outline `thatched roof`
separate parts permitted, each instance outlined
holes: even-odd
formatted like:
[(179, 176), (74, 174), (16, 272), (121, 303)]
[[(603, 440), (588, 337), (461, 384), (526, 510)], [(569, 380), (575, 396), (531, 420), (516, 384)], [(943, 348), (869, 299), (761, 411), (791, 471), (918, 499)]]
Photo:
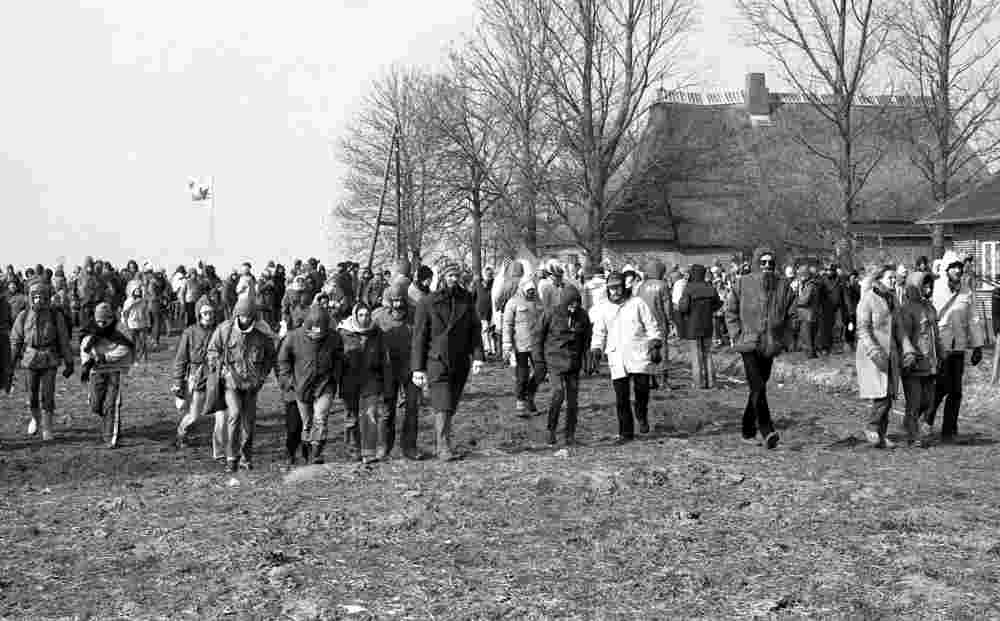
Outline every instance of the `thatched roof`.
[(953, 197), (931, 215), (918, 221), (921, 224), (962, 224), (1000, 221), (1000, 175), (996, 175), (971, 188), (964, 192)]

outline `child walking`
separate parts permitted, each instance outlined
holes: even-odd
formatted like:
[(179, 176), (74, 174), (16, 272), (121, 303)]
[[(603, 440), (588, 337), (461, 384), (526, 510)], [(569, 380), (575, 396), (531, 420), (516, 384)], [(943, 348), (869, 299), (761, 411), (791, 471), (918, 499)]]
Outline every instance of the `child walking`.
[(152, 318), (148, 301), (144, 296), (143, 287), (141, 281), (132, 281), (129, 285), (129, 294), (123, 305), (121, 317), (124, 328), (128, 330), (132, 341), (135, 346), (135, 355), (136, 361), (148, 362), (148, 351), (147, 340), (152, 322)]

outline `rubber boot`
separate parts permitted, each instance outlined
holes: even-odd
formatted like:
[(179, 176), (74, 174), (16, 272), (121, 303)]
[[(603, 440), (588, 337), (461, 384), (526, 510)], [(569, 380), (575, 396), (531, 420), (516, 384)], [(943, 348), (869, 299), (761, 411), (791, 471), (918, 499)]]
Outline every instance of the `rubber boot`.
[(311, 445), (306, 442), (302, 442), (301, 447), (301, 452), (304, 463), (309, 463), (310, 459), (311, 449)]
[(53, 439), (52, 423), (53, 413), (48, 411), (44, 411), (41, 416), (41, 424), (42, 440), (47, 442)]
[(325, 444), (326, 443), (323, 441), (312, 442), (312, 464), (323, 464), (324, 460), (322, 455)]

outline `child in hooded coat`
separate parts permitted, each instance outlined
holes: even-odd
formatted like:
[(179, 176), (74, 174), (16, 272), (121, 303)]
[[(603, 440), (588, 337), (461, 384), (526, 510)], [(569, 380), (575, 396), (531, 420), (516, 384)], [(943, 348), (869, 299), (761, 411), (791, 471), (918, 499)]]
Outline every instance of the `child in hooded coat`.
[(312, 305), (303, 324), (286, 335), (281, 344), (278, 355), (278, 370), (279, 382), (283, 390), (294, 393), (301, 424), (295, 426), (294, 421), (286, 420), (288, 435), (286, 446), (290, 463), (295, 463), (297, 445), (301, 442), (303, 447), (303, 457), (308, 460), (310, 451), (304, 447), (311, 446), (312, 463), (323, 463), (322, 453), (327, 440), (327, 422), (335, 397), (343, 363), (343, 345), (338, 331), (331, 329), (331, 319), (325, 308)]
[(385, 434), (380, 432), (380, 425), (384, 425), (385, 411), (383, 392), (388, 363), (388, 353), (385, 346), (382, 333), (372, 320), (370, 308), (360, 303), (354, 309), (353, 316), (340, 324), (339, 330), (344, 348), (344, 365), (340, 392), (346, 407), (345, 440), (349, 447), (359, 449), (363, 463), (370, 463), (386, 457), (386, 446), (378, 441)]
[(583, 308), (579, 289), (567, 284), (563, 297), (558, 304), (544, 312), (535, 335), (533, 354), (538, 377), (542, 379), (549, 370), (558, 377), (558, 382), (554, 387), (548, 411), (548, 443), (554, 446), (562, 404), (565, 399), (567, 409), (564, 436), (567, 445), (575, 445), (575, 432), (577, 424), (579, 379), (591, 338), (591, 324), (587, 312)]
[(91, 411), (102, 418), (102, 438), (109, 448), (117, 448), (121, 430), (121, 410), (125, 377), (134, 361), (135, 348), (121, 322), (116, 319), (111, 305), (103, 301), (95, 307), (93, 324), (83, 327), (80, 344), (82, 368), (81, 380), (89, 382), (89, 403)]
[[(180, 338), (175, 356), (171, 392), (177, 400), (177, 410), (183, 414), (178, 426), (176, 443), (179, 449), (187, 445), (187, 432), (191, 425), (195, 423), (204, 409), (207, 389), (206, 378), (206, 369), (207, 347), (218, 321), (218, 310), (209, 303), (207, 297), (203, 296), (196, 305), (197, 322), (184, 330)], [(213, 459), (218, 460), (224, 459), (228, 434), (226, 423), (226, 410), (211, 413), (214, 419), (214, 427), (212, 439)]]

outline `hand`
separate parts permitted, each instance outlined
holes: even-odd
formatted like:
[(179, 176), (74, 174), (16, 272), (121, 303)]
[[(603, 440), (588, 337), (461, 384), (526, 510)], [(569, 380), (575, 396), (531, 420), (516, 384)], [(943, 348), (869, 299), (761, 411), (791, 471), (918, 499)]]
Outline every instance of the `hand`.
[(649, 349), (649, 355), (650, 361), (654, 364), (660, 364), (662, 361), (662, 357), (661, 346), (657, 344)]
[(170, 391), (173, 396), (178, 399), (183, 399), (184, 395), (184, 389), (179, 385), (174, 385), (170, 387)]
[(472, 371), (473, 375), (479, 375), (482, 371), (484, 365), (483, 361), (479, 360), (474, 360), (472, 366)]
[(914, 368), (917, 364), (917, 357), (915, 353), (911, 352), (908, 352), (903, 355), (902, 366), (903, 370), (908, 371)]
[(974, 366), (978, 366), (982, 360), (982, 350), (979, 346), (973, 349), (970, 362)]
[(73, 375), (74, 371), (74, 365), (71, 363), (66, 364), (62, 373), (63, 377), (67, 379)]
[(413, 384), (422, 389), (426, 386), (427, 380), (426, 373), (422, 371), (414, 371), (412, 374), (412, 380)]

